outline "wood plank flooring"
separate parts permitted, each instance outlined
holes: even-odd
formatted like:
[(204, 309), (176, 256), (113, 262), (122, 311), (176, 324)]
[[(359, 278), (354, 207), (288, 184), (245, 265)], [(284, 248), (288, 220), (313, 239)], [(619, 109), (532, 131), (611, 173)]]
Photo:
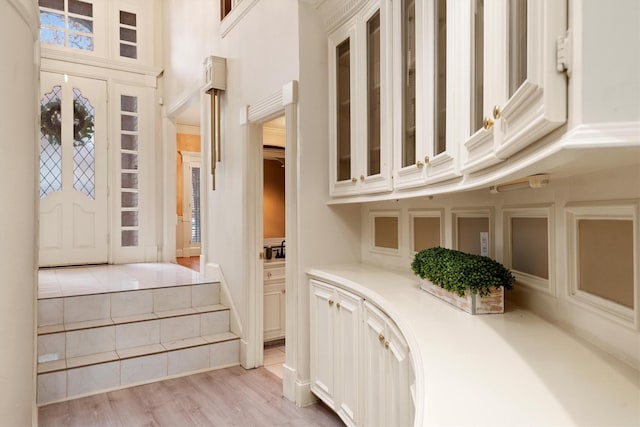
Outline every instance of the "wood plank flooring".
[(195, 256), (193, 257), (177, 257), (176, 260), (177, 263), (183, 266), (199, 272), (200, 266), (200, 258), (199, 256)]
[(298, 408), (291, 402), (282, 397), (282, 382), (264, 368), (246, 370), (238, 366), (154, 383), (45, 406), (39, 408), (39, 426), (168, 426), (172, 427), (195, 426), (343, 426), (341, 420), (330, 410), (320, 404), (316, 404), (303, 408)]

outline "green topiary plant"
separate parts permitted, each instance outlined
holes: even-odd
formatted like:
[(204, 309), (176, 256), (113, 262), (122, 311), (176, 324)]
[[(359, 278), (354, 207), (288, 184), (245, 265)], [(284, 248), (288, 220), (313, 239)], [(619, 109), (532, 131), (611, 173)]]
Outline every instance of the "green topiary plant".
[(511, 272), (498, 262), (488, 257), (470, 254), (455, 250), (439, 247), (434, 247), (416, 253), (411, 265), (413, 272), (422, 279), (426, 279), (450, 292), (454, 293), (462, 297), (468, 289), (471, 294), (478, 294), (482, 296), (488, 296), (491, 292), (491, 288), (503, 287), (511, 290), (515, 279)]

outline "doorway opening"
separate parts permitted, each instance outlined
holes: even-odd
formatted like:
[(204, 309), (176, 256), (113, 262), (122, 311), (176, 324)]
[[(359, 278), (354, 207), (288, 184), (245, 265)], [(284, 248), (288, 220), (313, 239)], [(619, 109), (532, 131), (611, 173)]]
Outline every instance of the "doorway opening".
[(263, 340), (264, 344), (263, 357), (264, 367), (282, 379), (282, 371), (285, 358), (286, 281), (285, 277), (286, 265), (286, 244), (285, 221), (286, 216), (285, 189), (285, 152), (286, 148), (285, 117), (281, 116), (262, 124), (263, 157), (262, 188), (263, 195), (262, 199), (264, 256), (263, 271), (264, 282), (263, 297)]
[(201, 185), (200, 181), (201, 173), (201, 140), (200, 117), (200, 104), (196, 96), (176, 118), (176, 191), (175, 210), (177, 218), (176, 233), (176, 259), (177, 263), (200, 272), (201, 239), (202, 235), (201, 220)]

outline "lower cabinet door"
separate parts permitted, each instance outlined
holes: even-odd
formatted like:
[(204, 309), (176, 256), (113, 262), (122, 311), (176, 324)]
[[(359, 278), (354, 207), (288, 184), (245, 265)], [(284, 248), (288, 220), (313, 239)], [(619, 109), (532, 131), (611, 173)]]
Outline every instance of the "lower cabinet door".
[(379, 310), (365, 301), (364, 306), (363, 379), (364, 388), (363, 393), (364, 400), (363, 405), (363, 425), (368, 426), (376, 426), (385, 424), (385, 407), (386, 395), (385, 397), (386, 383), (384, 366), (385, 358), (385, 350), (384, 343), (386, 338), (385, 335), (386, 318)]
[(267, 341), (277, 339), (284, 338), (285, 334), (284, 325), (285, 325), (284, 314), (285, 310), (284, 303), (284, 283), (279, 284), (265, 285), (264, 288), (264, 336), (264, 340)]
[(334, 333), (334, 288), (316, 281), (311, 281), (310, 296), (310, 364), (311, 390), (330, 407), (337, 411), (335, 403), (335, 390), (334, 359), (336, 351)]
[(361, 320), (361, 299), (338, 289), (336, 305), (336, 334), (337, 342), (336, 365), (338, 377), (336, 383), (339, 406), (337, 411), (346, 424), (360, 425), (360, 412), (359, 391), (361, 384), (360, 342)]
[(385, 345), (386, 349), (385, 360), (385, 366), (387, 382), (387, 398), (386, 425), (411, 425), (412, 421), (410, 384), (409, 373), (410, 364), (408, 347), (404, 339), (391, 320), (388, 319)]

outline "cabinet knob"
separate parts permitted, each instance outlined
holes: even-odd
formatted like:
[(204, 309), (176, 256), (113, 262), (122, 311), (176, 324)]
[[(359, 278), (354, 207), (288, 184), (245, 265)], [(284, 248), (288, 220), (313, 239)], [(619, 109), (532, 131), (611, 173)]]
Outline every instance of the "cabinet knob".
[(334, 301), (330, 299), (329, 298), (328, 302), (331, 307), (334, 303)]
[(283, 289), (282, 292), (282, 294), (285, 294), (286, 293), (286, 289)]
[(381, 334), (380, 333), (378, 338), (381, 344), (382, 343), (383, 343), (385, 339), (385, 337)]
[(385, 341), (384, 345), (385, 347), (385, 349), (389, 349), (390, 343), (389, 341)]
[(417, 161), (416, 164), (416, 166), (420, 169), (424, 167), (424, 163), (421, 161)]
[(499, 106), (497, 105), (496, 104), (493, 108), (493, 115), (495, 119), (499, 119), (501, 116), (501, 110)]
[(272, 273), (270, 272), (268, 272), (267, 275), (268, 278), (271, 278), (272, 277)]
[(430, 160), (429, 156), (425, 156), (424, 161), (425, 164), (429, 164)]
[(357, 182), (357, 178), (356, 177), (352, 177), (351, 181), (353, 182), (351, 183), (356, 183)]
[(341, 304), (338, 302), (336, 305), (336, 306), (339, 310), (341, 308)]
[(488, 130), (492, 128), (494, 124), (494, 122), (490, 117), (486, 117), (483, 122), (483, 128), (486, 130)]
[(365, 178), (364, 175), (361, 175), (360, 178), (360, 180), (364, 182)]

